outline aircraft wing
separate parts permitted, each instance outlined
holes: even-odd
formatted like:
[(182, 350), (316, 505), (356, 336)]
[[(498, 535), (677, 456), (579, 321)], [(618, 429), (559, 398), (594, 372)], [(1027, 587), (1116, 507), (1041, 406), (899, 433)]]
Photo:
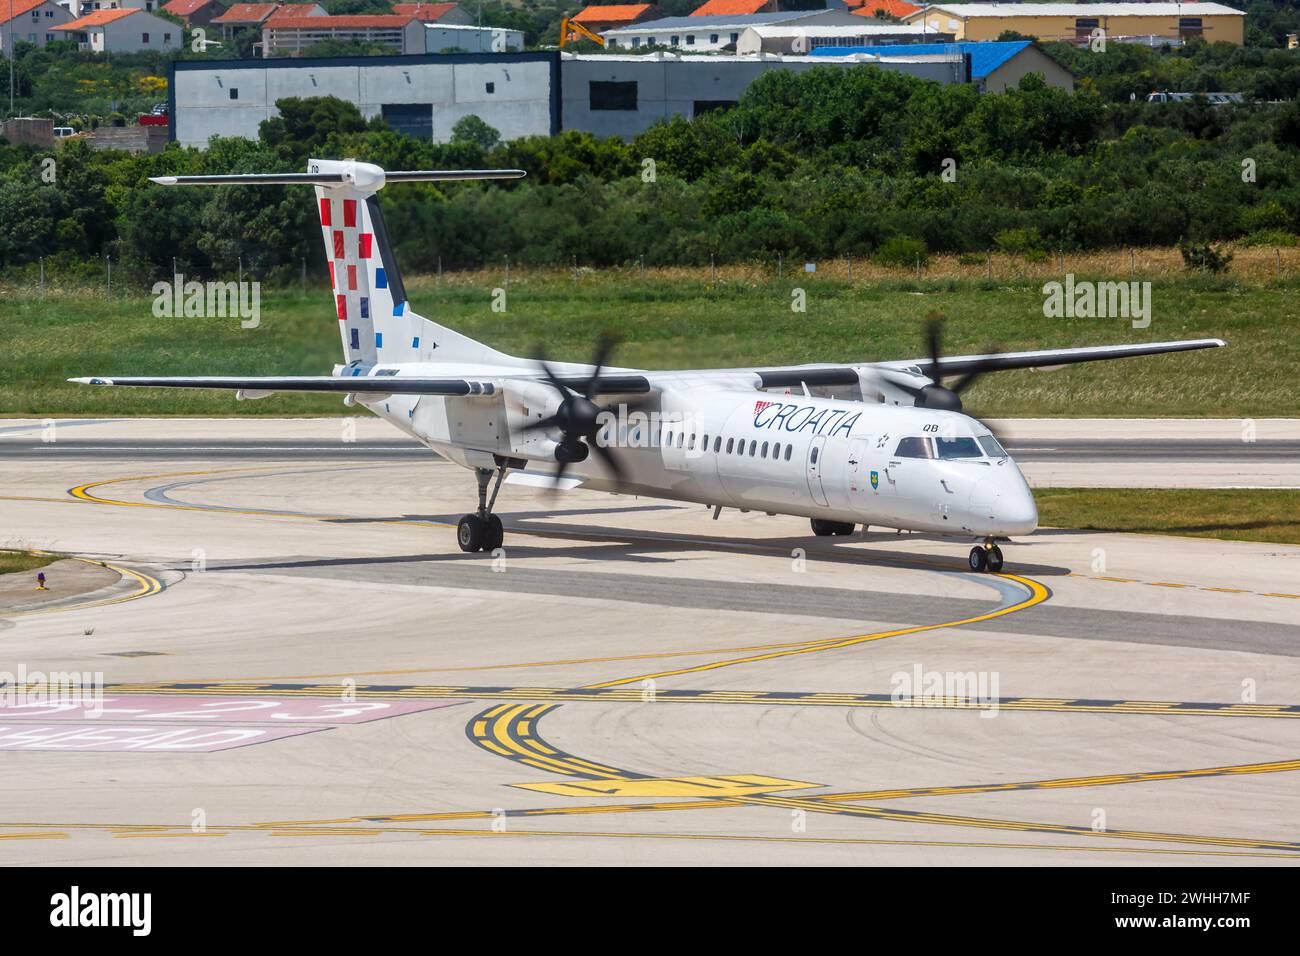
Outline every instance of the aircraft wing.
[(891, 367), (919, 366), (927, 377), (958, 375), (973, 371), (995, 371), (1030, 368), (1046, 368), (1081, 363), (1223, 347), (1227, 345), (1226, 340), (1215, 338), (1152, 343), (1144, 343), (965, 356), (941, 357), (936, 370), (929, 358), (910, 361), (879, 363)]
[[(68, 380), (75, 383), (91, 385), (235, 390), (261, 394), (280, 392), (368, 393), (460, 396), (491, 395), (497, 390), (493, 378), (434, 378), (391, 375), (369, 375), (365, 376), (255, 376), (79, 377)], [(613, 375), (602, 377), (596, 385), (599, 394), (645, 393), (651, 390), (648, 380), (642, 375)], [(560, 375), (556, 380), (576, 390), (586, 384), (586, 377)]]
[(751, 374), (757, 374), (761, 388), (794, 387), (801, 385), (849, 385), (859, 383), (858, 370), (865, 367), (876, 367), (900, 370), (919, 368), (922, 374), (932, 379), (975, 371), (983, 372), (1030, 368), (1049, 368), (1072, 364), (1222, 347), (1228, 343), (1218, 338), (1162, 342), (946, 357), (940, 358), (936, 369), (930, 358), (841, 365), (824, 364), (754, 369)]

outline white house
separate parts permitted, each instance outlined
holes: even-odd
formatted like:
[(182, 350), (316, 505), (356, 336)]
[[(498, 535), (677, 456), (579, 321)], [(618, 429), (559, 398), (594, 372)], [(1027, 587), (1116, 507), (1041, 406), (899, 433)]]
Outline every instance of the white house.
[(135, 52), (151, 50), (164, 51), (177, 48), (183, 40), (181, 26), (135, 8), (119, 8), (95, 11), (54, 29), (64, 37), (76, 39), (83, 50), (94, 52)]
[(59, 4), (70, 12), (74, 18), (82, 17), (101, 10), (126, 9), (137, 9), (146, 12), (153, 12), (162, 8), (168, 0), (58, 0)]
[(63, 39), (62, 35), (52, 32), (54, 27), (70, 22), (72, 16), (66, 9), (51, 0), (14, 0), (11, 7), (9, 3), (0, 4), (0, 52), (6, 51), (11, 37), (14, 43), (27, 42), (42, 47), (48, 42)]

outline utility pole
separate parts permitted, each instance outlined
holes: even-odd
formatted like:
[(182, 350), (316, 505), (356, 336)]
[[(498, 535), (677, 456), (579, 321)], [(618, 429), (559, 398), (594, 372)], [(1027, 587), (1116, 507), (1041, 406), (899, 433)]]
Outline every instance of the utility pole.
[(9, 0), (9, 41), (5, 51), (9, 64), (9, 116), (13, 117), (15, 109), (15, 59), (13, 47), (14, 43), (14, 0)]

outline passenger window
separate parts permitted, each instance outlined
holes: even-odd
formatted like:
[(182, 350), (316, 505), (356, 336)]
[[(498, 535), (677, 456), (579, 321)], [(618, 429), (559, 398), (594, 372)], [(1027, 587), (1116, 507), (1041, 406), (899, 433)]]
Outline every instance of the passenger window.
[(734, 444), (734, 438), (727, 438), (726, 451), (729, 455), (733, 452)]
[(761, 446), (761, 450), (760, 457), (766, 459), (768, 455), (769, 442), (765, 441)]
[(968, 437), (944, 438), (940, 437), (936, 439), (938, 451), (938, 457), (944, 460), (982, 458), (981, 450), (975, 439)]
[(756, 452), (757, 444), (756, 440), (751, 440), (749, 447), (749, 456), (754, 457)]
[(709, 437), (706, 433), (703, 437), (701, 445), (701, 450), (707, 451), (709, 444)]
[(773, 444), (772, 451), (772, 456), (774, 460), (779, 460), (780, 456), (780, 450), (781, 446), (779, 442)]
[(815, 447), (811, 449), (810, 458), (810, 464), (817, 464), (819, 449)]
[(791, 459), (792, 451), (792, 446), (787, 444), (785, 451), (785, 460), (788, 461)]
[(932, 459), (934, 454), (928, 438), (922, 437), (906, 437), (900, 441), (895, 453), (896, 457), (907, 458), (915, 458)]
[(713, 450), (715, 454), (720, 452), (721, 446), (721, 441), (722, 441), (720, 436), (715, 436)]
[(683, 447), (685, 436), (685, 432), (681, 433), (678, 433), (677, 438), (676, 446), (679, 450)]
[(667, 436), (666, 441), (662, 444), (666, 447), (672, 448), (674, 439), (674, 434), (672, 430), (667, 430)]
[(692, 451), (695, 447), (695, 441), (696, 437), (694, 433), (692, 433), (687, 444), (687, 449)]

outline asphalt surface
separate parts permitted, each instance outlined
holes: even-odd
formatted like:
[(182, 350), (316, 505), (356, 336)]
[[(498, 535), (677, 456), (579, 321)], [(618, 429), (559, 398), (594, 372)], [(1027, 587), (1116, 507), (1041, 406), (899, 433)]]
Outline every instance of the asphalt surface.
[[(726, 512), (577, 491), (553, 499), (507, 484), (498, 507), (508, 533), (499, 555), (462, 555), (452, 524), (474, 497), (470, 475), (425, 453), (275, 459), (265, 449), (325, 446), (335, 423), (202, 421), (57, 425), (55, 445), (83, 441), (83, 455), (8, 450), (0, 462), (0, 545), (43, 548), (105, 562), (112, 583), (63, 581), (65, 562), (50, 566), (59, 606), (35, 607), (17, 578), (0, 595), (1, 670), (100, 676), (102, 711), (0, 706), (0, 863), (321, 864), (494, 863), (1297, 865), (1300, 861), (1300, 658), (1300, 546), (1045, 530), (1007, 544), (1004, 575), (971, 575), (964, 542), (889, 532), (819, 540), (798, 519)], [(96, 456), (88, 446), (181, 446), (196, 449), (170, 461)], [(1117, 440), (1072, 424), (1071, 443)], [(352, 444), (397, 445), (363, 425)], [(0, 447), (42, 426), (0, 427)], [(244, 441), (242, 457), (213, 450)]]

